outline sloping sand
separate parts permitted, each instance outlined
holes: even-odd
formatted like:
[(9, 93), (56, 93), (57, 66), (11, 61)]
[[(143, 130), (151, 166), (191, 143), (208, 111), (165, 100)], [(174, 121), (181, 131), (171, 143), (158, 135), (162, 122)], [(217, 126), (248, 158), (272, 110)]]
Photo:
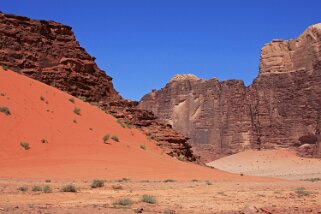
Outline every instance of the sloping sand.
[(292, 151), (287, 150), (276, 150), (254, 151), (247, 151), (225, 157), (209, 163), (207, 165), (223, 170), (230, 172), (247, 175), (262, 176), (266, 176), (290, 179), (298, 179), (317, 178), (321, 178), (321, 160), (317, 159), (303, 158), (298, 156)]
[[(0, 74), (0, 107), (8, 107), (12, 115), (6, 115), (0, 112), (0, 178), (45, 178), (68, 179), (97, 178), (111, 179), (124, 177), (134, 179), (152, 179), (157, 180), (169, 178), (181, 180), (200, 179), (247, 181), (267, 181), (272, 180), (266, 178), (244, 177), (176, 160), (164, 154), (153, 142), (148, 140), (139, 130), (121, 127), (115, 118), (107, 114), (95, 107), (76, 98), (74, 103), (69, 100), (72, 96), (39, 82), (19, 74), (1, 69)], [(120, 143), (109, 139), (109, 144), (103, 144), (103, 138), (106, 134), (118, 136)], [(30, 145), (30, 150), (25, 150), (19, 143), (26, 142)], [(74, 112), (75, 107), (80, 109), (80, 116)], [(142, 149), (140, 145), (145, 145), (146, 149)], [(40, 142), (44, 139), (45, 143)]]

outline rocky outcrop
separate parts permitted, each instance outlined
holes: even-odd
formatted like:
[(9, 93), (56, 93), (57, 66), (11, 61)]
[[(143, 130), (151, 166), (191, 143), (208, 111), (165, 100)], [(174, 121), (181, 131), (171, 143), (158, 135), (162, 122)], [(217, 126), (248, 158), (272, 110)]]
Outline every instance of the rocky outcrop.
[[(215, 159), (221, 156), (238, 152), (250, 148), (262, 149), (267, 148), (291, 148), (296, 149), (304, 156), (321, 156), (320, 146), (321, 88), (321, 23), (308, 28), (299, 38), (287, 41), (275, 40), (263, 47), (261, 52), (260, 71), (258, 76), (251, 86), (247, 87), (241, 81), (233, 80), (221, 82), (217, 79), (205, 80), (189, 75), (180, 75), (175, 77), (162, 89), (158, 91), (154, 90), (140, 101), (139, 108), (152, 111), (161, 119), (172, 125), (174, 129), (181, 131), (191, 138), (190, 142), (195, 150), (205, 161)], [(301, 140), (312, 135), (315, 141), (308, 143)]]
[(73, 33), (71, 27), (67, 26), (51, 21), (39, 21), (30, 19), (26, 17), (17, 16), (0, 13), (0, 64), (11, 68), (33, 78), (68, 92), (73, 95), (86, 97), (90, 101), (97, 101), (104, 100), (104, 101), (121, 99), (113, 87), (112, 78), (106, 75), (104, 71), (100, 70), (92, 57), (80, 46)]
[(164, 124), (157, 120), (153, 113), (143, 110), (137, 109), (138, 103), (126, 100), (120, 97), (114, 88), (112, 82), (112, 78), (99, 68), (95, 62), (95, 58), (91, 56), (81, 47), (76, 39), (71, 27), (52, 21), (34, 20), (24, 17), (0, 13), (0, 65), (7, 67), (23, 74), (81, 98), (98, 106), (107, 112), (115, 115), (123, 123), (136, 125), (153, 138), (158, 141), (157, 143), (164, 148), (169, 155), (186, 160), (195, 161), (196, 159), (192, 153), (186, 137), (173, 130), (170, 125)]

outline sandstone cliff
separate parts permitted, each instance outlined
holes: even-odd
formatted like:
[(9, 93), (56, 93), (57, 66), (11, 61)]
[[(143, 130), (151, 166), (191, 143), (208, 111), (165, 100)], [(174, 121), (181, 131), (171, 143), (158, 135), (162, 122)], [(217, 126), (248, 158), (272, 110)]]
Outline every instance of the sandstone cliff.
[(321, 98), (321, 24), (310, 26), (300, 37), (288, 41), (278, 40), (273, 41), (262, 48), (259, 74), (251, 86), (246, 87), (242, 81), (232, 80), (222, 82), (215, 78), (208, 80), (204, 80), (191, 75), (179, 75), (175, 77), (162, 89), (158, 91), (155, 90), (143, 97), (139, 104), (140, 108), (152, 111), (160, 118), (191, 138), (190, 142), (196, 152), (202, 156), (203, 160), (212, 160), (220, 156), (235, 153), (250, 148), (255, 148), (259, 149), (280, 147), (297, 149), (304, 156), (320, 156)]
[(141, 128), (151, 138), (157, 140), (157, 142), (169, 155), (192, 161), (196, 160), (191, 151), (190, 145), (186, 142), (188, 138), (173, 130), (170, 125), (165, 124), (157, 120), (153, 113), (143, 110), (137, 108), (138, 103), (126, 100), (120, 97), (114, 88), (112, 82), (112, 78), (99, 68), (95, 62), (95, 58), (91, 56), (81, 47), (76, 39), (71, 27), (52, 21), (35, 20), (25, 17), (0, 13), (0, 65), (14, 70), (18, 72), (79, 97), (98, 106), (107, 112), (115, 115), (121, 123), (131, 124)]

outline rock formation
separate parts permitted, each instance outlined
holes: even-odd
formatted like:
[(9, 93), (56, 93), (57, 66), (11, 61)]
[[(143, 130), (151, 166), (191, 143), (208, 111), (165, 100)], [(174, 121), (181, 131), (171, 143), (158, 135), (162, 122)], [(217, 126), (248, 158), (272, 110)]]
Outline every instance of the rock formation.
[(188, 138), (174, 131), (171, 126), (160, 122), (156, 118), (151, 112), (137, 109), (138, 103), (126, 100), (119, 96), (112, 83), (112, 78), (99, 68), (95, 62), (95, 58), (91, 56), (81, 47), (76, 39), (71, 27), (52, 21), (35, 20), (25, 17), (0, 13), (0, 65), (11, 69), (64, 91), (72, 95), (77, 96), (100, 107), (107, 112), (115, 115), (122, 123), (133, 124), (140, 128), (153, 139), (157, 140), (159, 145), (163, 147), (169, 155), (192, 161), (196, 160), (191, 151), (190, 145), (186, 142)]
[(139, 107), (154, 112), (156, 116), (173, 126), (177, 130), (190, 137), (190, 142), (195, 150), (205, 161), (215, 159), (221, 156), (238, 152), (250, 148), (262, 149), (267, 148), (290, 148), (297, 149), (303, 156), (321, 156), (320, 138), (321, 118), (321, 24), (310, 26), (300, 37), (288, 41), (278, 40), (273, 41), (262, 48), (259, 74), (251, 86), (246, 87), (243, 82), (238, 80), (220, 81), (215, 78), (208, 80), (204, 80), (191, 75), (177, 75), (162, 89), (158, 91), (154, 90), (149, 94), (145, 95), (140, 102)]

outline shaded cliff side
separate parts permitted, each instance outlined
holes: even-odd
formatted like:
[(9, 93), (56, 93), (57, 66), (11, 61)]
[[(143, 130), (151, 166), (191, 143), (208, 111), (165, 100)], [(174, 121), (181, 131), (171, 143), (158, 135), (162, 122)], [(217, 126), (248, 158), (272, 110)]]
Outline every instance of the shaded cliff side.
[(188, 138), (173, 130), (170, 125), (165, 124), (157, 120), (153, 113), (136, 108), (139, 103), (123, 99), (114, 88), (112, 82), (112, 78), (99, 68), (95, 62), (95, 58), (89, 55), (84, 48), (80, 47), (79, 43), (76, 39), (71, 27), (53, 21), (35, 20), (25, 17), (6, 14), (0, 12), (0, 66), (11, 69), (64, 91), (72, 95), (98, 106), (105, 111), (112, 114), (119, 119), (120, 123), (129, 124), (126, 126), (134, 125), (138, 127), (151, 138), (157, 140), (157, 142), (171, 156), (179, 157), (184, 160), (195, 161), (196, 159), (192, 153), (190, 144), (186, 143)]
[(139, 107), (154, 112), (159, 118), (172, 125), (174, 129), (182, 132), (191, 138), (190, 142), (195, 150), (205, 161), (215, 159), (221, 156), (238, 152), (250, 148), (262, 149), (267, 148), (292, 148), (298, 150), (301, 155), (318, 158), (321, 154), (320, 150), (321, 98), (321, 23), (310, 27), (296, 39), (287, 41), (275, 40), (263, 47), (261, 53), (259, 74), (251, 86), (246, 87), (242, 81), (236, 80), (220, 81), (215, 78), (208, 80), (204, 80), (192, 75), (177, 75), (162, 89), (158, 91), (154, 90), (149, 94), (145, 95), (140, 102)]

